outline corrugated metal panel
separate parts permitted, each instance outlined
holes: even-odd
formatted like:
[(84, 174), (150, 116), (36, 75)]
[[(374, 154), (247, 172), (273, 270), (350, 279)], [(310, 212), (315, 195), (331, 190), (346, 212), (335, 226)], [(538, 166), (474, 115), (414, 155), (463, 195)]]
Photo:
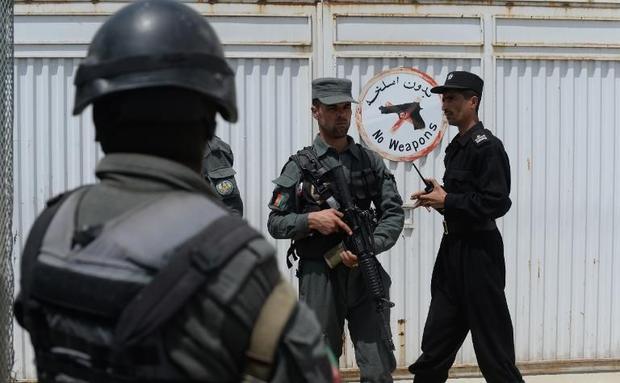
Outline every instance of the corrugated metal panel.
[[(353, 79), (355, 95), (373, 75), (385, 69), (401, 66), (417, 67), (442, 82), (449, 70), (462, 69), (484, 74), (487, 86), (483, 103), (487, 126), (503, 139), (512, 162), (514, 207), (500, 223), (505, 238), (508, 300), (515, 326), (517, 356), (520, 361), (586, 359), (581, 366), (594, 366), (608, 358), (620, 359), (620, 285), (613, 277), (620, 274), (618, 222), (620, 218), (620, 155), (620, 136), (613, 128), (620, 125), (620, 78), (617, 42), (611, 37), (620, 17), (618, 8), (576, 7), (512, 7), (430, 2), (426, 4), (319, 4), (314, 7), (225, 4), (193, 4), (221, 24), (220, 33), (232, 33), (237, 15), (249, 23), (273, 24), (273, 28), (262, 28), (259, 40), (270, 44), (253, 46), (257, 37), (248, 33), (242, 42), (229, 35), (221, 36), (236, 71), (241, 120), (234, 126), (221, 123), (218, 132), (233, 148), (248, 221), (266, 234), (267, 202), (271, 196), (272, 180), (291, 153), (311, 142), (310, 81), (313, 75), (337, 75)], [(77, 119), (70, 114), (73, 96), (72, 76), (93, 30), (90, 21), (99, 22), (119, 4), (38, 3), (20, 5), (16, 19), (16, 53), (15, 74), (15, 254), (16, 261), (32, 221), (48, 197), (70, 187), (93, 181), (92, 171), (100, 155), (94, 142), (90, 111)], [(391, 315), (399, 366), (406, 366), (417, 357), (430, 297), (430, 277), (441, 234), (439, 217), (420, 209), (409, 216), (415, 228), (406, 230), (392, 251), (380, 257), (393, 278), (392, 297), (397, 304)], [(27, 337), (17, 329), (15, 339), (17, 378), (33, 378), (32, 355)], [(410, 164), (386, 162), (396, 175), (403, 199), (422, 186)], [(451, 128), (440, 146), (422, 163), (423, 174), (441, 178), (443, 151), (457, 129)], [(457, 359), (457, 364), (476, 362), (469, 339)], [(443, 24), (461, 24), (461, 36), (442, 33)], [(277, 243), (282, 271), (287, 242)], [(592, 46), (601, 27), (606, 30), (602, 45)], [(344, 366), (353, 366), (353, 352), (347, 347)], [(57, 29), (41, 28), (40, 22), (53, 19)], [(396, 24), (413, 33), (402, 35)], [(80, 14), (79, 23), (72, 22), (74, 12)], [(545, 43), (548, 26), (553, 38)], [(575, 3), (613, 3), (581, 0)], [(586, 38), (578, 34), (586, 27)], [(319, 64), (311, 67), (310, 58)]]
[[(418, 209), (412, 212), (407, 210), (408, 219), (413, 214), (414, 229), (404, 229), (400, 241), (388, 252), (380, 256), (382, 263), (392, 278), (391, 299), (398, 304), (392, 309), (391, 322), (397, 348), (395, 355), (399, 366), (405, 366), (413, 362), (418, 355), (421, 342), (421, 338), (430, 300), (430, 280), (435, 257), (442, 236), (441, 221), (438, 215), (429, 213), (423, 209)], [(376, 74), (388, 69), (398, 67), (415, 67), (433, 77), (439, 82), (444, 80), (448, 72), (455, 70), (464, 70), (481, 73), (480, 59), (423, 59), (401, 58), (341, 58), (337, 60), (336, 76), (350, 78), (353, 83), (353, 94), (359, 94), (363, 86)], [(397, 180), (400, 193), (406, 203), (411, 193), (423, 187), (417, 174), (410, 163), (386, 161), (387, 166), (394, 174)], [(443, 173), (443, 155), (445, 148), (456, 132), (456, 128), (450, 128), (439, 147), (424, 160), (420, 161), (420, 170), (425, 176), (440, 179)], [(476, 362), (469, 339), (457, 358), (457, 363), (469, 363)], [(346, 367), (354, 367), (354, 354), (350, 342), (347, 346)], [(355, 126), (350, 131), (359, 143), (359, 139)]]
[[(78, 118), (70, 116), (74, 95), (73, 86), (73, 74), (78, 62), (74, 59), (15, 59), (15, 84), (14, 179), (14, 214), (13, 225), (16, 236), (13, 258), (17, 260), (23, 249), (28, 232), (35, 218), (48, 198), (65, 190), (87, 182), (92, 182), (94, 178), (92, 170), (100, 156), (98, 149), (94, 142), (94, 132), (91, 126), (90, 111)], [(16, 370), (19, 378), (33, 377), (35, 373), (29, 340), (23, 331), (16, 325), (14, 334)], [(16, 261), (15, 276), (19, 276), (19, 263)]]
[[(620, 206), (615, 195), (619, 193), (620, 160), (615, 153), (620, 141), (614, 129), (620, 122), (620, 115), (616, 112), (620, 91), (620, 66), (618, 62), (573, 61), (498, 60), (495, 95), (496, 123), (487, 124), (504, 142), (512, 164), (512, 192), (513, 208), (499, 224), (504, 236), (507, 277), (506, 293), (515, 329), (516, 350), (518, 361), (615, 358), (620, 354), (620, 309), (614, 299), (620, 291), (612, 276), (619, 271), (618, 249)], [(413, 213), (415, 229), (405, 229), (402, 240), (387, 254), (380, 256), (392, 279), (392, 296), (397, 305), (392, 311), (392, 327), (396, 334), (403, 333), (396, 343), (402, 345), (396, 354), (399, 365), (405, 366), (417, 358), (430, 298), (430, 279), (435, 256), (441, 236), (440, 218), (421, 209)], [(416, 67), (441, 81), (450, 70), (467, 70), (480, 73), (479, 60), (360, 59), (338, 59), (337, 74), (352, 79), (355, 93), (374, 75), (386, 69), (401, 66)], [(387, 161), (388, 166), (395, 173), (403, 199), (422, 186), (410, 164)], [(440, 178), (443, 173), (443, 151), (457, 130), (452, 126), (448, 135), (421, 167), (423, 174)], [(455, 363), (476, 363), (473, 347), (468, 338)], [(353, 351), (348, 345), (346, 365), (353, 366)], [(493, 91), (488, 89), (486, 97), (492, 97)]]
[(617, 111), (620, 100), (620, 62), (508, 60), (498, 60), (496, 68), (497, 100), (495, 130), (504, 143), (511, 160), (513, 181), (512, 192), (513, 208), (505, 218), (503, 227), (507, 265), (507, 296), (513, 313), (518, 360), (597, 359), (617, 357), (620, 353), (620, 311), (617, 297), (620, 293), (620, 286), (612, 277), (620, 272), (620, 224), (620, 204), (617, 196), (620, 192), (620, 157), (616, 153), (620, 145), (620, 135), (615, 131), (620, 124), (620, 115)]
[[(73, 77), (79, 59), (44, 59), (18, 59), (15, 63), (15, 99), (14, 166), (15, 172), (14, 227), (17, 239), (13, 257), (17, 260), (22, 251), (30, 227), (47, 199), (63, 191), (95, 180), (93, 171), (101, 155), (99, 147), (94, 141), (94, 131), (90, 109), (78, 118), (71, 115), (74, 94)], [(231, 145), (235, 154), (235, 167), (246, 210), (246, 218), (255, 227), (260, 228), (267, 238), (271, 238), (266, 229), (268, 210), (267, 205), (273, 189), (271, 182), (279, 173), (281, 168), (292, 152), (310, 143), (312, 138), (311, 117), (305, 107), (310, 105), (310, 64), (308, 59), (232, 59), (230, 62), (236, 72), (238, 101), (241, 114), (239, 122), (233, 126), (220, 122), (217, 133)], [(35, 374), (32, 352), (27, 334), (16, 325), (15, 338), (15, 370), (18, 378), (33, 378)], [(285, 254), (287, 243), (278, 244), (280, 254)], [(286, 270), (283, 257), (279, 257), (282, 270)], [(19, 263), (16, 261), (15, 272), (19, 276)]]
[[(245, 206), (244, 216), (254, 227), (259, 228), (266, 237), (271, 239), (266, 227), (269, 211), (267, 204), (271, 198), (274, 186), (271, 181), (279, 175), (282, 168), (291, 154), (312, 142), (312, 127), (309, 109), (311, 104), (310, 92), (311, 73), (309, 59), (232, 59), (228, 60), (236, 71), (237, 92), (240, 120), (233, 126), (221, 123), (218, 127), (219, 135), (230, 144), (234, 152), (237, 177)], [(277, 241), (280, 266), (283, 271), (287, 270), (284, 257), (288, 246), (288, 241)]]

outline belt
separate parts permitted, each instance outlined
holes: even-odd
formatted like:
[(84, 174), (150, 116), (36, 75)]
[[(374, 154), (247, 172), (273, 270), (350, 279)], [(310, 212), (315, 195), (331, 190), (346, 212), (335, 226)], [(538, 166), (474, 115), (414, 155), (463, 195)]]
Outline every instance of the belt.
[(485, 222), (480, 223), (476, 223), (459, 221), (448, 221), (444, 219), (443, 221), (444, 235), (451, 234), (471, 233), (476, 232), (485, 231), (489, 231), (493, 230), (497, 228), (495, 220), (489, 220)]

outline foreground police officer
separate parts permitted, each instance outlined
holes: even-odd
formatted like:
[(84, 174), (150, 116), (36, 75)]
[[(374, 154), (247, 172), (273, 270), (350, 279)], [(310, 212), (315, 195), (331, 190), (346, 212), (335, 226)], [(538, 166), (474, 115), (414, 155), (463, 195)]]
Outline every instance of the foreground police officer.
[(433, 179), (434, 188), (432, 192), (418, 191), (410, 197), (417, 200), (416, 206), (433, 207), (444, 214), (444, 233), (434, 268), (431, 285), (432, 298), (422, 340), (422, 355), (408, 368), (415, 376), (415, 383), (445, 382), (458, 350), (470, 329), (479, 367), (488, 383), (508, 383), (523, 382), (515, 363), (515, 357), (512, 324), (504, 293), (505, 281), (505, 266), (502, 239), (494, 221), (510, 210), (510, 172), (509, 161), (501, 141), (485, 128), (477, 117), (483, 88), (483, 80), (469, 72), (457, 71), (449, 73), (444, 85), (433, 88), (431, 92), (442, 94), (442, 108), (449, 123), (458, 127), (459, 133), (446, 148), (445, 160), (444, 188)]
[(95, 35), (87, 56), (77, 71), (75, 115), (92, 102), (97, 139), (106, 155), (95, 170), (101, 183), (82, 187), (51, 200), (32, 228), (22, 259), (21, 291), (15, 307), (18, 320), (30, 333), (35, 352), (39, 382), (233, 382), (246, 381), (301, 382), (329, 382), (334, 378), (318, 323), (308, 308), (296, 302), (294, 292), (281, 278), (272, 247), (238, 217), (232, 215), (216, 201), (200, 172), (205, 143), (214, 135), (216, 112), (229, 122), (237, 119), (233, 74), (225, 60), (219, 40), (205, 19), (185, 5), (170, 0), (147, 0), (133, 3), (110, 18)]
[(222, 202), (235, 214), (243, 217), (243, 204), (235, 177), (236, 172), (233, 168), (234, 160), (233, 153), (229, 145), (216, 135), (208, 141), (205, 150), (203, 161), (203, 172), (205, 180), (208, 182)]
[[(357, 265), (356, 255), (343, 250), (341, 242), (344, 235), (351, 233), (340, 212), (330, 207), (319, 191), (331, 187), (304, 170), (306, 165), (300, 162), (309, 153), (326, 173), (342, 164), (347, 182), (351, 187), (351, 193), (358, 207), (368, 209), (372, 203), (377, 211), (378, 223), (374, 231), (375, 253), (379, 254), (393, 246), (403, 228), (404, 216), (401, 199), (393, 176), (378, 155), (354, 142), (347, 134), (351, 117), (351, 81), (334, 78), (322, 78), (312, 81), (313, 102), (312, 112), (319, 125), (319, 132), (311, 148), (307, 148), (292, 157), (283, 169), (282, 173), (274, 182), (276, 186), (269, 206), (271, 211), (267, 227), (274, 238), (293, 238), (300, 261), (298, 274), (300, 299), (306, 302), (317, 314), (330, 346), (337, 355), (341, 356), (344, 319), (348, 319), (349, 329), (355, 350), (362, 381), (381, 382), (392, 381), (391, 374), (395, 367), (395, 360), (392, 351), (381, 338), (381, 326), (373, 302)], [(389, 288), (390, 280), (386, 272), (380, 268), (384, 285)]]

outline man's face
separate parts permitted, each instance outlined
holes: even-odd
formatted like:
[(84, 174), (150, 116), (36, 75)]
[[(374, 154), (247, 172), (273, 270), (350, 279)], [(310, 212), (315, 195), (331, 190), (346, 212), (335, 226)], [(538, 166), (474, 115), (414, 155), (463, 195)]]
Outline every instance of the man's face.
[(350, 124), (352, 111), (350, 102), (338, 103), (340, 104), (327, 105), (320, 103), (312, 106), (313, 117), (317, 120), (321, 133), (331, 138), (339, 138), (346, 137)]
[(468, 122), (476, 116), (476, 108), (479, 98), (475, 96), (468, 99), (464, 97), (463, 93), (457, 90), (447, 90), (442, 97), (442, 109), (450, 125), (459, 126)]

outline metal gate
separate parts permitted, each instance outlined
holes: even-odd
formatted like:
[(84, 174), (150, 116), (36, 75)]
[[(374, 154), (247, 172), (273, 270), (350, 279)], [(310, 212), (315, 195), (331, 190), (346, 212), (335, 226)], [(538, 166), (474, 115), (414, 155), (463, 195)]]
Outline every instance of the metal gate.
[[(617, 202), (620, 170), (620, 136), (614, 132), (620, 121), (620, 4), (608, 2), (592, 8), (568, 4), (562, 7), (546, 6), (463, 5), (438, 1), (422, 5), (371, 4), (363, 5), (334, 1), (323, 6), (324, 40), (323, 73), (351, 78), (357, 91), (376, 73), (398, 66), (413, 66), (442, 82), (450, 70), (468, 70), (479, 74), (486, 80), (481, 115), (485, 125), (504, 141), (512, 165), (512, 209), (499, 223), (506, 247), (507, 297), (514, 324), (517, 360), (525, 372), (555, 372), (571, 369), (620, 369), (620, 310), (617, 298), (620, 288), (612, 276), (620, 270), (619, 228), (620, 206)], [(404, 368), (419, 355), (422, 332), (430, 298), (430, 276), (441, 236), (440, 218), (421, 209), (408, 213), (408, 225), (395, 248), (380, 257), (393, 279), (392, 294), (398, 303), (393, 312), (392, 326), (398, 336), (397, 358), (402, 376), (409, 376)], [(386, 161), (396, 176), (401, 194), (405, 197), (422, 186), (410, 164)], [(457, 130), (451, 127), (442, 144), (422, 162), (422, 173), (440, 178), (443, 173), (443, 151)], [(458, 355), (454, 375), (478, 374), (470, 337)], [(354, 356), (350, 345), (344, 365), (354, 367)]]
[[(119, 3), (76, 3), (54, 4), (17, 4), (15, 21), (16, 35), (15, 86), (15, 205), (14, 224), (16, 239), (13, 257), (18, 260), (32, 222), (48, 198), (69, 188), (95, 181), (93, 170), (102, 154), (95, 142), (90, 108), (78, 118), (71, 115), (74, 94), (73, 79), (80, 58), (84, 56), (90, 39), (106, 17), (125, 4)], [(312, 66), (315, 53), (312, 49), (313, 33), (312, 23), (317, 19), (315, 5), (290, 7), (260, 6), (242, 4), (196, 4), (218, 32), (225, 46), (228, 59), (235, 72), (240, 118), (234, 126), (218, 120), (218, 134), (233, 147), (238, 180), (245, 206), (245, 218), (266, 234), (267, 204), (272, 192), (271, 179), (275, 178), (292, 152), (312, 140), (312, 122), (309, 113)], [(16, 326), (15, 348), (16, 360), (15, 372), (19, 379), (34, 379), (36, 375), (31, 347), (26, 333)], [(280, 253), (285, 252), (287, 243), (277, 243)], [(248, 34), (240, 32), (239, 24), (253, 32)], [(19, 265), (16, 261), (15, 270), (19, 274)], [(282, 270), (287, 269), (281, 258)]]
[[(462, 69), (480, 74), (485, 80), (481, 120), (504, 141), (512, 166), (512, 209), (500, 223), (506, 246), (507, 296), (514, 323), (518, 362), (526, 372), (620, 369), (620, 303), (613, 297), (620, 295), (620, 284), (611, 277), (620, 273), (620, 178), (620, 135), (614, 130), (620, 123), (620, 1), (566, 2), (560, 7), (546, 1), (482, 2), (427, 1), (422, 4), (395, 4), (308, 0), (285, 4), (200, 3), (188, 2), (211, 20), (223, 41), (229, 60), (236, 72), (240, 120), (235, 126), (219, 123), (218, 132), (233, 148), (248, 221), (269, 237), (266, 229), (271, 183), (290, 154), (311, 142), (315, 130), (310, 113), (310, 80), (320, 76), (340, 76), (352, 79), (356, 95), (372, 76), (385, 69), (401, 66), (416, 67), (442, 83), (449, 70)], [(107, 16), (124, 4), (117, 2), (16, 3), (14, 234), (17, 242), (12, 257), (17, 260), (30, 225), (46, 199), (63, 190), (93, 180), (92, 170), (101, 154), (94, 142), (90, 112), (78, 118), (71, 117), (73, 73), (95, 30)], [(395, 247), (380, 258), (393, 278), (392, 295), (397, 304), (391, 315), (400, 375), (407, 376), (404, 368), (417, 357), (430, 297), (430, 275), (441, 235), (439, 217), (407, 208), (406, 227)], [(35, 378), (28, 338), (20, 329), (15, 329), (16, 375), (24, 380)], [(396, 176), (403, 199), (421, 186), (409, 163), (385, 162)], [(452, 127), (440, 146), (422, 162), (422, 173), (441, 177), (443, 150), (456, 131)], [(468, 339), (458, 358), (454, 373), (460, 376), (476, 374), (474, 350)], [(349, 344), (340, 364), (354, 377), (354, 356)], [(276, 241), (283, 272), (286, 241)]]

